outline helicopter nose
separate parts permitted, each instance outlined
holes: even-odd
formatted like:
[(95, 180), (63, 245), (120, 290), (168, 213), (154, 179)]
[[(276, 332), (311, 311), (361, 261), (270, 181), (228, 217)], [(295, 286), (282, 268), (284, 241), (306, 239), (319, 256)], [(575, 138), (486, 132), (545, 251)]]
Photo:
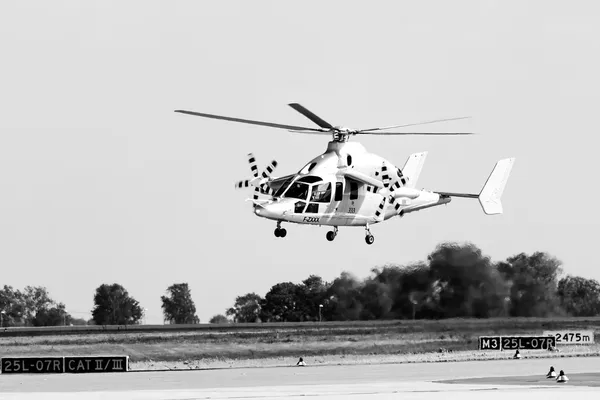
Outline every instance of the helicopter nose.
[(279, 218), (288, 211), (288, 205), (284, 203), (267, 203), (269, 204), (255, 205), (254, 209), (254, 213), (259, 216), (267, 218)]
[(257, 215), (262, 216), (265, 212), (265, 208), (261, 205), (255, 204), (254, 207), (254, 213)]

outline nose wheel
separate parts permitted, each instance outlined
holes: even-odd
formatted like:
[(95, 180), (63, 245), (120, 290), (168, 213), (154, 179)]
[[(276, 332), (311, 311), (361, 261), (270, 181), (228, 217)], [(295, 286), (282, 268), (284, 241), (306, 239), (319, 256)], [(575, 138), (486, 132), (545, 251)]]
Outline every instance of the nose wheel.
[(368, 223), (365, 228), (366, 234), (365, 238), (365, 242), (369, 245), (373, 244), (374, 240), (374, 236), (371, 234)]
[(339, 227), (335, 226), (333, 231), (331, 231), (327, 232), (326, 237), (328, 241), (333, 241), (337, 235), (338, 229), (338, 228)]
[(280, 220), (277, 224), (277, 228), (274, 230), (274, 234), (276, 237), (280, 237), (282, 238), (286, 236), (287, 232), (285, 228), (281, 228), (281, 223)]

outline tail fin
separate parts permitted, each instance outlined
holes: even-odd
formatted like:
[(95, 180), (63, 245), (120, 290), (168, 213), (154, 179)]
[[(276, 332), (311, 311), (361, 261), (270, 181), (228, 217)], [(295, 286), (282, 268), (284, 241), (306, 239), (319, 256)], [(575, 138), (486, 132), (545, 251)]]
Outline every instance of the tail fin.
[(487, 215), (501, 214), (503, 210), (500, 199), (503, 192), (515, 160), (515, 158), (509, 158), (498, 161), (479, 194), (478, 198), (482, 208)]
[(409, 156), (402, 170), (402, 174), (406, 177), (409, 177), (405, 187), (411, 188), (415, 188), (417, 182), (425, 161), (428, 152), (422, 152), (420, 153), (415, 153)]

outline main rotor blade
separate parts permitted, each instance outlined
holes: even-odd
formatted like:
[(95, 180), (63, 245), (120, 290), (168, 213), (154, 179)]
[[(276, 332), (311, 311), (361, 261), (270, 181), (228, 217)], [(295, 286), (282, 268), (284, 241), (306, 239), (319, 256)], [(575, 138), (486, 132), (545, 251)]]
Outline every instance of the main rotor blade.
[(202, 113), (195, 112), (183, 110), (175, 110), (175, 112), (203, 117), (224, 120), (244, 123), (264, 126), (284, 129), (301, 130), (305, 130), (321, 132), (323, 130), (313, 128), (309, 128), (297, 126), (266, 122), (258, 121), (236, 118), (217, 115)]
[(357, 134), (383, 135), (441, 135), (439, 136), (448, 135), (473, 135), (476, 133), (468, 132), (372, 132), (374, 131), (368, 132), (358, 131)]
[(330, 132), (326, 130), (312, 130), (308, 131), (304, 130), (290, 130), (288, 131), (294, 133), (313, 134), (330, 134)]
[(467, 117), (461, 117), (435, 120), (408, 124), (391, 126), (375, 128), (363, 129), (359, 130), (359, 132), (370, 132), (378, 130), (382, 130), (396, 128), (414, 126), (423, 125), (441, 122), (456, 120), (467, 119), (472, 117), (469, 116)]
[(335, 128), (332, 125), (325, 121), (324, 120), (301, 105), (297, 103), (289, 103), (291, 104), (287, 104), (294, 109), (308, 118), (316, 124), (322, 128), (331, 129)]

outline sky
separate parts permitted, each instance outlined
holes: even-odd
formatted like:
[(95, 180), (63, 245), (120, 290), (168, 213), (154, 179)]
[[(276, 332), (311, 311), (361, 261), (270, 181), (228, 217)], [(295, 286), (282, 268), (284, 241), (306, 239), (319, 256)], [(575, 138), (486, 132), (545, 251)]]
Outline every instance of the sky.
[[(275, 283), (300, 282), (313, 273), (330, 282), (345, 271), (365, 279), (373, 268), (423, 260), (443, 241), (471, 242), (496, 261), (523, 252), (547, 251), (562, 262), (564, 273), (600, 280), (595, 245), (600, 216), (596, 207), (600, 192), (595, 179), (600, 91), (600, 5), (593, 1), (299, 1), (103, 1), (3, 2), (0, 23), (0, 282), (21, 289), (28, 285), (45, 286), (55, 300), (63, 302), (74, 317), (89, 318), (95, 289), (103, 283), (120, 283), (147, 310), (145, 323), (163, 323), (160, 298), (172, 283), (188, 282), (201, 323), (232, 306), (236, 297), (252, 291), (264, 296)], [(474, 131), (473, 136), (355, 136), (368, 150), (402, 166), (411, 153), (429, 151), (417, 188), (456, 192), (478, 192), (498, 159), (517, 157), (502, 199), (505, 213), (488, 217), (474, 199), (454, 199), (450, 204), (417, 212), (373, 226), (374, 245), (365, 244), (363, 227), (341, 228), (335, 242), (326, 241), (327, 227), (288, 225), (286, 239), (274, 237), (275, 222), (255, 217), (248, 201), (252, 191), (235, 191), (233, 182), (250, 176), (246, 153), (254, 152), (260, 169), (277, 159), (276, 177), (295, 172), (326, 149), (328, 137), (207, 119), (172, 112), (179, 109), (305, 126), (313, 124), (286, 104), (296, 101), (335, 125), (364, 128), (464, 116), (472, 119), (427, 126), (432, 129)]]

